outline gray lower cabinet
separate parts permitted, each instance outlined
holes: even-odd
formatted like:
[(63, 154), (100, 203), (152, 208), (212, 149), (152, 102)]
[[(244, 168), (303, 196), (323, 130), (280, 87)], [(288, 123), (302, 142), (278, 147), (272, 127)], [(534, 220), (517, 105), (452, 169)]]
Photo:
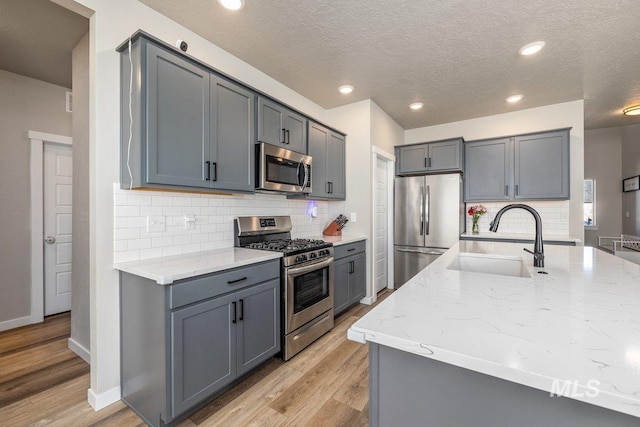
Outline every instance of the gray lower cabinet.
[(143, 37), (139, 37), (132, 43), (130, 55), (127, 47), (121, 58), (121, 118), (121, 184), (122, 188), (157, 187), (162, 188), (209, 189), (248, 192), (254, 192), (254, 147), (255, 95), (252, 91), (221, 76), (193, 61), (185, 58)]
[(263, 142), (267, 143), (301, 153), (307, 154), (307, 119), (303, 116), (276, 102), (262, 96), (258, 96), (258, 134), (257, 138), (258, 142)]
[(151, 426), (160, 426), (172, 423), (184, 416), (193, 408), (214, 396), (227, 386), (280, 351), (280, 261), (276, 260), (186, 280), (163, 286), (145, 278), (121, 272), (121, 377), (122, 399)]
[(466, 202), (483, 201), (548, 200), (565, 200), (569, 198), (570, 163), (569, 158), (569, 128), (557, 130), (492, 139), (466, 142), (464, 146), (465, 156), (465, 169), (464, 174)]
[(361, 241), (335, 247), (334, 252), (335, 261), (334, 268), (334, 315), (338, 315), (360, 301), (366, 294), (366, 265), (365, 242)]
[(313, 157), (312, 170), (312, 180), (311, 178), (312, 192), (309, 197), (331, 200), (344, 200), (346, 197), (346, 171), (345, 154), (346, 148), (344, 135), (335, 132), (326, 127), (314, 122), (309, 122), (308, 154)]
[(398, 158), (396, 173), (398, 175), (405, 175), (431, 173), (451, 172), (462, 170), (463, 164), (462, 138), (453, 138), (455, 139), (423, 143), (405, 145), (395, 147), (397, 160)]

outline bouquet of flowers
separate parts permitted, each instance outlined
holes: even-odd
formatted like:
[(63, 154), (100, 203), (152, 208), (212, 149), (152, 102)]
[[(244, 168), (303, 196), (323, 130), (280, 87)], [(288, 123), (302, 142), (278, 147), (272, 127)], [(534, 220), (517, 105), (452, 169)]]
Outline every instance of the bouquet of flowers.
[(487, 209), (482, 205), (475, 205), (470, 207), (467, 211), (468, 215), (472, 217), (472, 234), (478, 234), (479, 232), (478, 221), (483, 214), (487, 213)]

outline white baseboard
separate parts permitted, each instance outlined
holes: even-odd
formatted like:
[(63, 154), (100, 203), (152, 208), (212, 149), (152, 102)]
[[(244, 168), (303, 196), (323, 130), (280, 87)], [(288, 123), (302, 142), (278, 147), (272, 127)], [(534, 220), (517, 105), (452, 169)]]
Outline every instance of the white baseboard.
[(96, 394), (92, 389), (88, 389), (88, 402), (92, 408), (96, 411), (98, 411), (120, 400), (121, 396), (121, 392), (120, 387), (116, 387), (100, 394)]
[(23, 317), (0, 322), (0, 331), (3, 331), (31, 324), (32, 322), (32, 316), (27, 316)]
[(374, 296), (366, 297), (360, 300), (360, 303), (368, 305), (371, 305), (377, 301), (377, 297), (375, 294)]
[(78, 342), (71, 338), (69, 338), (68, 341), (68, 348), (75, 353), (80, 357), (86, 362), (90, 365), (90, 352), (83, 346), (78, 343)]

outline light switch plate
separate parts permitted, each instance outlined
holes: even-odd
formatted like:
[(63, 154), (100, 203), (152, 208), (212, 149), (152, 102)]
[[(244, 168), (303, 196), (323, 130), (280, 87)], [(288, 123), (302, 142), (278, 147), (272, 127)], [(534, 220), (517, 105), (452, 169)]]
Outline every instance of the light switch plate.
[(357, 217), (356, 213), (352, 212), (350, 215), (350, 221), (354, 223), (357, 222)]
[(191, 214), (187, 214), (186, 216), (185, 214), (183, 218), (184, 222), (184, 229), (187, 230), (194, 230), (195, 228), (196, 220), (195, 215)]
[(166, 220), (165, 216), (147, 216), (147, 232), (164, 232), (166, 225)]

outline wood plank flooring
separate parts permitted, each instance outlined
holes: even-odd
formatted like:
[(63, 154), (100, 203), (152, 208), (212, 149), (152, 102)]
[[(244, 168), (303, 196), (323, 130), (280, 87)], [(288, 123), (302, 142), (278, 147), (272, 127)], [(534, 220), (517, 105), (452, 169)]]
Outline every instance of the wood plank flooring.
[[(248, 426), (289, 426), (356, 427), (368, 425), (368, 347), (346, 340), (346, 330), (359, 318), (373, 307), (359, 304), (337, 318), (335, 328), (297, 356), (285, 363), (278, 359), (272, 359), (252, 374), (180, 423), (179, 427)], [(145, 426), (142, 420), (120, 401), (98, 412), (93, 411), (87, 402), (87, 390), (90, 386), (89, 367), (85, 362), (68, 349), (67, 343), (70, 333), (70, 315), (67, 313), (46, 318), (45, 322), (0, 333), (0, 426)], [(378, 303), (392, 292), (385, 290), (378, 295)]]

